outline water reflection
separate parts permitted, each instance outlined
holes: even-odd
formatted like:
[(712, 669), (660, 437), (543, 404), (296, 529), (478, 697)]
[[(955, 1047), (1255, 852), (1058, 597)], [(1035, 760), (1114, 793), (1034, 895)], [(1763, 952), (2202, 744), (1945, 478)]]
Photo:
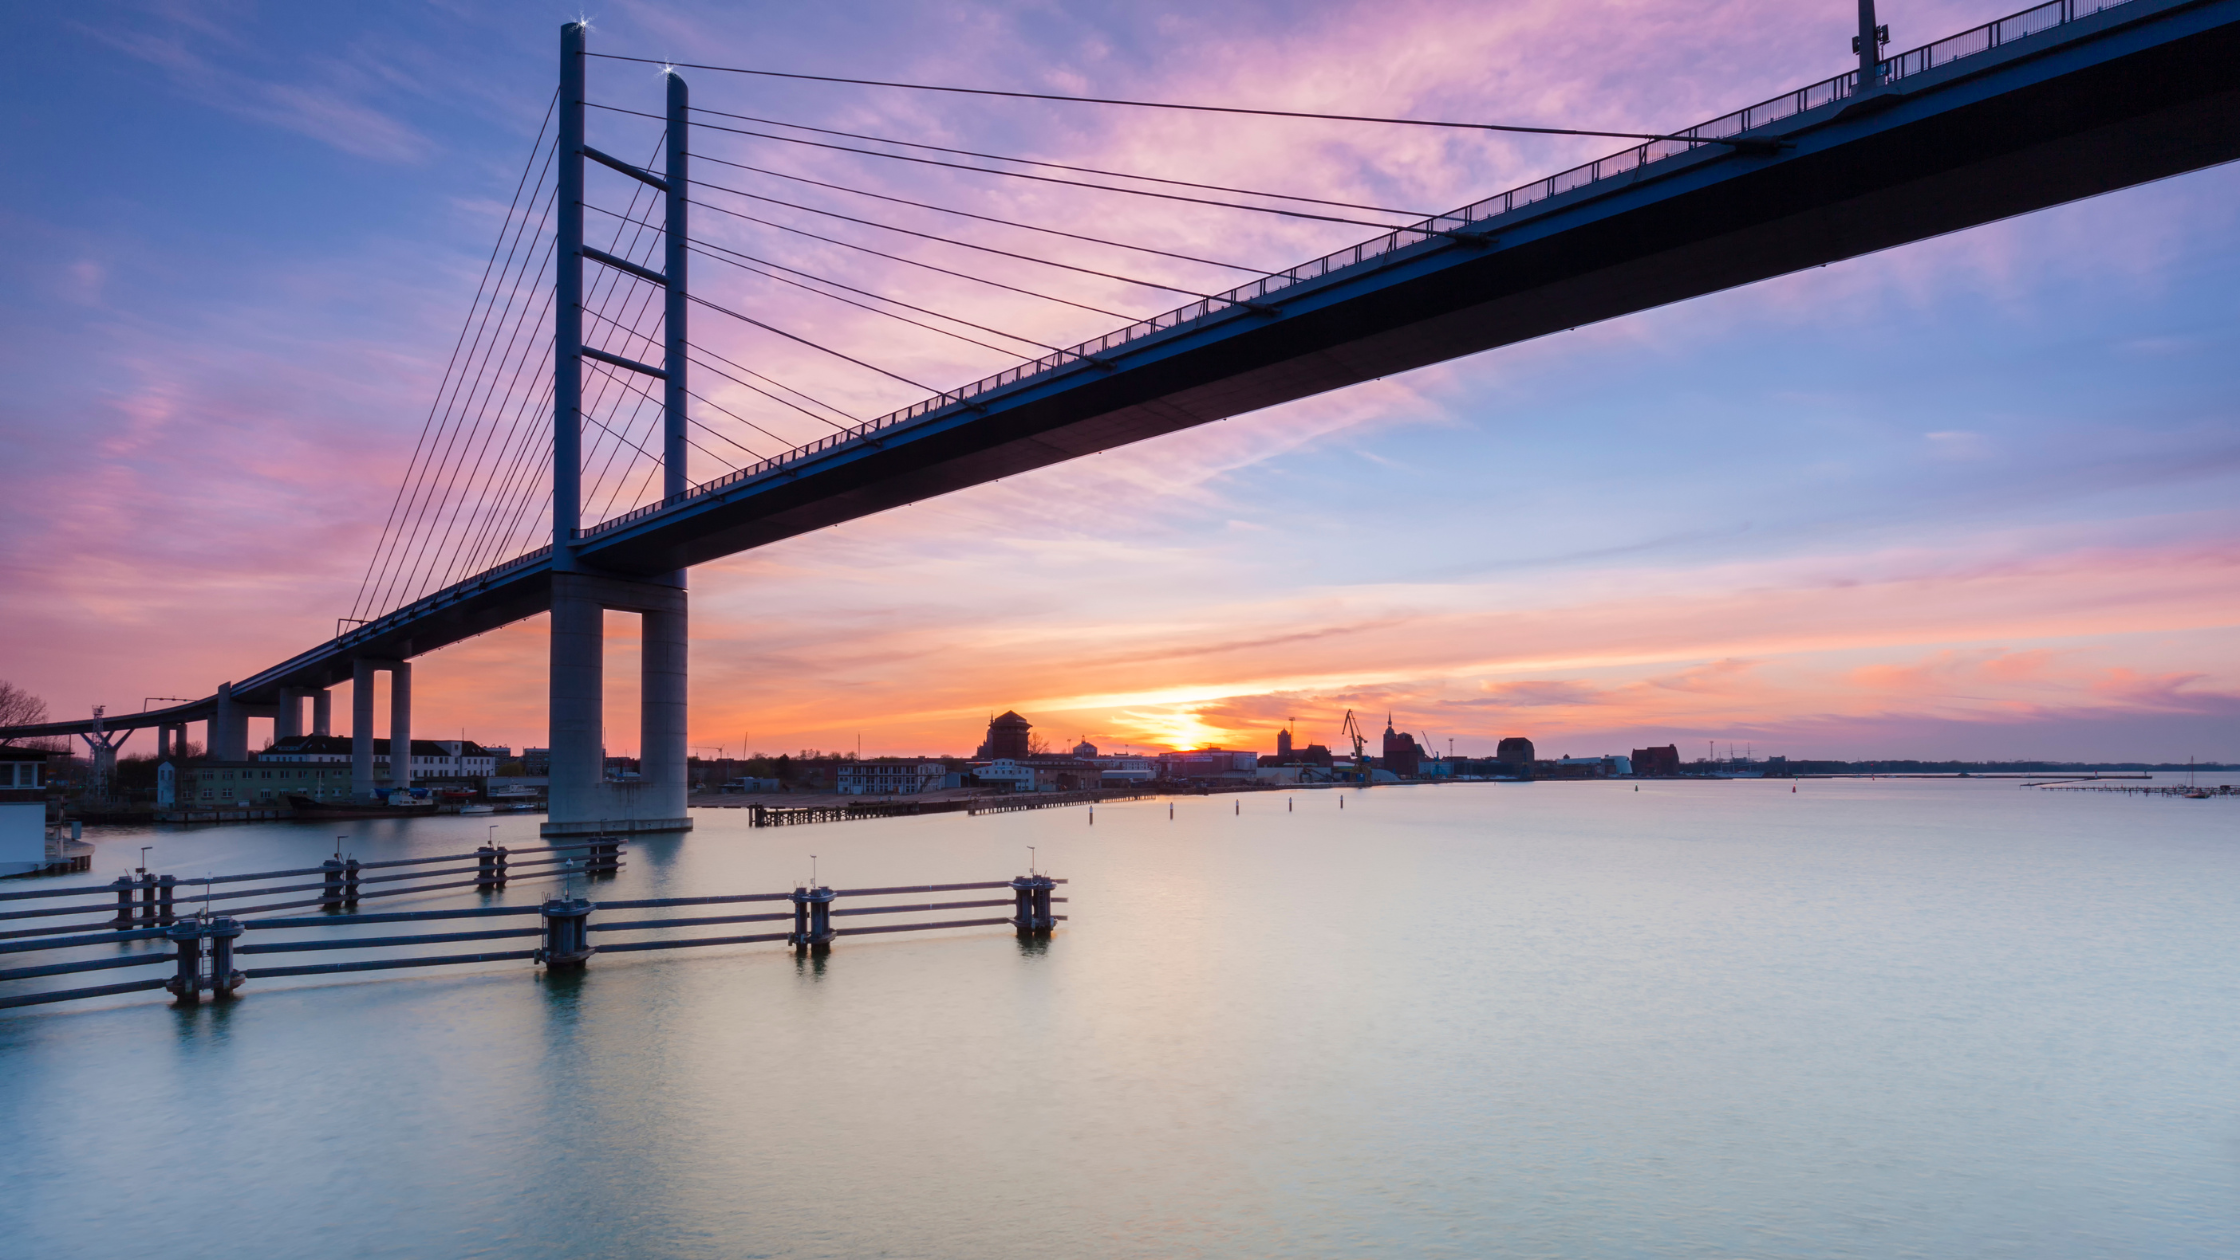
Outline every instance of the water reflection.
[[(2049, 798), (2007, 786), (1894, 783), (1807, 785), (1454, 787), (1300, 796), (1297, 812), (1107, 804), (1092, 831), (1074, 811), (828, 824), (813, 835), (827, 881), (845, 887), (1004, 878), (1030, 843), (1075, 899), (1054, 938), (1019, 940), (1008, 927), (933, 936), (842, 937), (826, 955), (766, 945), (596, 957), (588, 970), (547, 975), (526, 965), (251, 982), (236, 1001), (169, 1010), (143, 999), (0, 1014), (0, 1237), (9, 1255), (858, 1257), (1479, 1255), (2000, 1254), (2219, 1255), (2240, 1226), (2229, 1047), (2240, 1042), (2239, 850), (2226, 804)], [(755, 832), (721, 810), (688, 837), (640, 838), (601, 899), (781, 891), (804, 871), (802, 834)], [(245, 827), (167, 836), (178, 871), (274, 869), (332, 849), (332, 832)], [(473, 850), (484, 821), (423, 819), (352, 841), (368, 860)], [(525, 882), (444, 904), (536, 905), (559, 881)], [(536, 846), (533, 818), (498, 840)]]

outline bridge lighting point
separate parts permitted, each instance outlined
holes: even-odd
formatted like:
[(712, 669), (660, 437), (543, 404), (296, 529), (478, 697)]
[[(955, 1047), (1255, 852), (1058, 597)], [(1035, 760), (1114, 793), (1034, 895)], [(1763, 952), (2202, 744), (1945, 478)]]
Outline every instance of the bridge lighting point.
[(1880, 46), (1888, 42), (1888, 27), (1877, 23), (1874, 0), (1858, 0), (1858, 28), (1853, 40), (1853, 50), (1858, 57), (1860, 70), (1857, 90), (1862, 93), (1880, 85), (1882, 80)]

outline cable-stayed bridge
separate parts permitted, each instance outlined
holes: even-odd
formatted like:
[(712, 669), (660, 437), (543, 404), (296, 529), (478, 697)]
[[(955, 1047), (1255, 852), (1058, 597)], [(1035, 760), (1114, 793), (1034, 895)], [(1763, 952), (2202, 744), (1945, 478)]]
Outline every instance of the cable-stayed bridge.
[[(552, 835), (628, 820), (635, 830), (684, 827), (686, 572), (689, 566), (928, 497), (1382, 376), (2240, 158), (2240, 0), (2058, 0), (1894, 56), (1876, 38), (1871, 6), (1861, 5), (1860, 68), (1678, 132), (1644, 136), (1612, 155), (1443, 214), (1405, 219), (1382, 207), (1017, 159), (692, 107), (683, 72), (774, 74), (719, 66), (673, 69), (662, 115), (590, 100), (585, 29), (564, 27), (560, 86), (353, 613), (331, 640), (187, 705), (101, 719), (15, 728), (4, 735), (83, 734), (112, 746), (120, 731), (154, 725), (165, 747), (207, 721), (212, 756), (245, 759), (248, 717), (271, 717), (276, 736), (330, 730), (326, 688), (352, 680), (357, 789), (373, 792), (373, 673), (391, 671), (391, 737), (410, 732), (410, 659), (547, 610), (552, 613)], [(1379, 230), (1361, 243), (1216, 293), (953, 239), (802, 203), (803, 185), (1216, 268), (1234, 264), (872, 192), (703, 152), (703, 138), (727, 136)], [(1106, 316), (1119, 312), (762, 217), (792, 210), (1190, 299), (1086, 341), (1049, 344), (773, 261), (688, 228), (711, 215)], [(988, 377), (943, 392), (791, 329), (772, 311), (742, 312), (689, 280), (709, 265), (738, 270), (998, 352), (1042, 351)], [(691, 333), (694, 319), (731, 322), (932, 396), (868, 420), (714, 350)], [(612, 607), (645, 615), (640, 784), (602, 782), (600, 613)], [(801, 442), (709, 398), (708, 380), (745, 390), (825, 431)], [(634, 114), (663, 127), (644, 163), (599, 149), (587, 121)], [(724, 470), (695, 482), (693, 463)]]

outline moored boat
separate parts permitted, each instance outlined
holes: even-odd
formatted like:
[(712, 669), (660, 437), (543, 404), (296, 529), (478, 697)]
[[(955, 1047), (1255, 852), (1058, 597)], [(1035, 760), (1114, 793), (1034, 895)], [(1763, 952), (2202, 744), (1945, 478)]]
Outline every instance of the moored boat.
[(290, 795), (288, 801), (297, 816), (333, 819), (362, 819), (408, 817), (435, 814), (438, 804), (432, 801), (400, 805), (355, 801), (318, 801), (299, 795)]

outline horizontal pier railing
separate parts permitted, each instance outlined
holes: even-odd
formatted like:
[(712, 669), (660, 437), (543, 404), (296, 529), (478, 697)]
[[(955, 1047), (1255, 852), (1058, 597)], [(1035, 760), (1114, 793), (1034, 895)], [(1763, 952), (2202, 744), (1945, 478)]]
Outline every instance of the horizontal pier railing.
[[(39, 891), (51, 897), (98, 898), (91, 905), (0, 910), (0, 921), (75, 915), (100, 915), (106, 923), (44, 926), (7, 933), (27, 939), (0, 940), (0, 956), (105, 946), (150, 946), (129, 953), (0, 967), (0, 984), (141, 967), (169, 967), (171, 974), (151, 979), (0, 995), (0, 1009), (166, 989), (182, 1004), (232, 996), (245, 983), (266, 979), (525, 961), (553, 970), (580, 969), (598, 955), (783, 942), (801, 953), (823, 953), (840, 936), (1010, 926), (1022, 937), (1047, 937), (1066, 916), (1054, 912), (1060, 879), (1036, 873), (1007, 880), (840, 889), (802, 886), (786, 891), (596, 901), (564, 893), (534, 905), (457, 906), (414, 910), (357, 910), (363, 899), (470, 888), (493, 894), (512, 882), (578, 873), (597, 878), (618, 873), (623, 850), (612, 837), (591, 837), (582, 842), (521, 850), (487, 847), (470, 853), (364, 863), (338, 857), (315, 867), (188, 879), (139, 871), (106, 885)], [(464, 953), (429, 953), (248, 965), (273, 955), (426, 950), (431, 946), (539, 938), (535, 947)], [(920, 915), (1008, 907), (1008, 916), (840, 926), (855, 916)], [(613, 940), (610, 935), (749, 925), (783, 925), (782, 930)], [(395, 924), (430, 924), (435, 930), (390, 934), (324, 934), (328, 931)], [(315, 891), (315, 898), (222, 909), (215, 902), (280, 896)], [(216, 886), (315, 876), (319, 882), (211, 891)], [(1000, 891), (1004, 897), (927, 901), (936, 894)], [(741, 913), (645, 914), (740, 905)], [(368, 877), (361, 872), (384, 867), (422, 867), (408, 874)], [(318, 905), (319, 915), (278, 915), (264, 912)], [(363, 884), (420, 880), (394, 889), (367, 889)], [(749, 909), (752, 903), (784, 903), (783, 909)], [(321, 932), (266, 940), (266, 933)], [(518, 861), (522, 853), (555, 855)]]
[[(619, 868), (619, 840), (592, 836), (579, 842), (514, 849), (487, 847), (470, 852), (368, 862), (336, 857), (316, 866), (221, 876), (183, 877), (140, 870), (108, 884), (10, 894), (13, 899), (100, 899), (91, 904), (0, 908), (0, 951), (21, 938), (85, 933), (99, 925), (93, 922), (33, 923), (43, 919), (105, 919), (114, 930), (167, 928), (189, 913), (190, 902), (214, 911), (218, 902), (312, 893), (316, 896), (226, 908), (229, 915), (244, 916), (300, 908), (344, 909), (367, 900), (468, 889), (490, 890), (524, 880), (578, 874), (609, 874)], [(319, 875), (318, 883), (273, 884), (269, 881)], [(370, 876), (364, 872), (407, 867), (424, 869)], [(257, 884), (221, 892), (218, 885)]]

